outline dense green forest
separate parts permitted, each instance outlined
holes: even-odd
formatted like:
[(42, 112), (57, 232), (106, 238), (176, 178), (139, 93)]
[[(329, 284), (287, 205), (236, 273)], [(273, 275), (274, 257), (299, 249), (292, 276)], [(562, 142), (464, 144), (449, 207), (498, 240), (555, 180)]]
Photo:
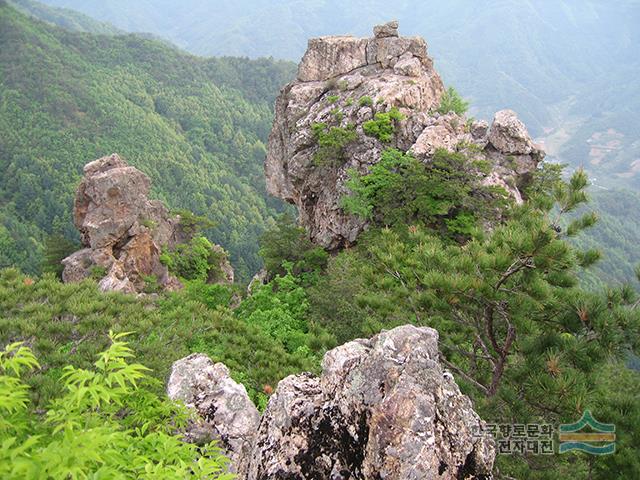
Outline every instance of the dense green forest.
[(67, 30), (85, 32), (97, 34), (109, 34), (113, 35), (126, 33), (107, 23), (97, 21), (90, 17), (71, 9), (51, 7), (39, 2), (32, 0), (8, 0), (8, 2), (18, 10), (36, 18), (61, 27)]
[[(602, 254), (602, 259), (585, 274), (582, 279), (584, 285), (590, 288), (602, 288), (618, 285), (622, 282), (634, 284), (635, 275), (635, 268), (640, 262), (640, 251), (637, 242), (640, 237), (640, 220), (637, 214), (640, 197), (636, 192), (624, 189), (613, 189), (603, 190), (592, 187), (590, 191), (591, 202), (588, 207), (597, 213), (598, 219), (596, 225), (579, 238), (571, 240), (582, 248), (599, 249)], [(578, 212), (582, 213), (584, 208)]]
[(71, 218), (73, 196), (85, 163), (116, 151), (151, 177), (155, 195), (171, 208), (187, 209), (210, 218), (216, 225), (206, 233), (229, 251), (239, 278), (249, 278), (259, 267), (257, 239), (281, 204), (266, 197), (262, 168), (275, 93), (293, 74), (293, 63), (233, 58), (201, 59), (181, 52), (162, 43), (132, 35), (118, 36), (96, 35), (66, 31), (24, 16), (4, 3), (0, 5), (0, 147), (0, 266), (19, 266), (27, 273), (38, 273), (46, 235), (61, 234), (73, 241), (76, 235)]

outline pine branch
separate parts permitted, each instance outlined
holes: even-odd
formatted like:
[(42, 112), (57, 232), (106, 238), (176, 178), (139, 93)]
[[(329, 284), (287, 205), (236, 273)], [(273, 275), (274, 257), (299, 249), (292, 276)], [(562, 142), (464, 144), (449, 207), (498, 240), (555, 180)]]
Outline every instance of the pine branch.
[(471, 383), (483, 393), (488, 396), (488, 388), (471, 377), (462, 370), (454, 365), (450, 362), (446, 360), (443, 355), (440, 355), (440, 361), (447, 367), (455, 372), (467, 381)]

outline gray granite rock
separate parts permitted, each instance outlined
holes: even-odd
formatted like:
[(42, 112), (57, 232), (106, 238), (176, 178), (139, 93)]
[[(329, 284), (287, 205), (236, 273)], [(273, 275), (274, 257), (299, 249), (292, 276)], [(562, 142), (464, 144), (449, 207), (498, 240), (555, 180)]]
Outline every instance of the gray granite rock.
[(257, 431), (260, 420), (260, 414), (248, 396), (245, 387), (231, 379), (228, 368), (223, 363), (215, 363), (204, 354), (193, 354), (174, 363), (167, 386), (167, 392), (170, 399), (180, 401), (197, 413), (199, 418), (192, 422), (184, 433), (187, 440), (199, 444), (217, 440), (230, 458), (232, 466), (239, 465), (241, 460), (251, 457), (252, 442)]
[(366, 479), (383, 478), (387, 480), (430, 479), (489, 478), (495, 457), (494, 441), (473, 434), (484, 423), (474, 411), (470, 400), (460, 392), (451, 375), (443, 370), (438, 359), (438, 335), (435, 330), (407, 325), (383, 332), (369, 340), (356, 340), (328, 352), (324, 357), (322, 374), (319, 378), (308, 374), (290, 376), (280, 382), (263, 415), (251, 455), (245, 458), (240, 470), (250, 480), (278, 478), (305, 479)]

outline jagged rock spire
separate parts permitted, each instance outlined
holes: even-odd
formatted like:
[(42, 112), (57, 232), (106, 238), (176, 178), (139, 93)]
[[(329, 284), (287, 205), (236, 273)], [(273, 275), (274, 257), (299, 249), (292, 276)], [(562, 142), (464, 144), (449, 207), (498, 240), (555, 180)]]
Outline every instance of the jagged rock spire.
[[(340, 207), (340, 198), (348, 193), (345, 184), (350, 168), (362, 173), (379, 160), (383, 150), (390, 147), (412, 152), (416, 158), (427, 162), (439, 147), (454, 151), (462, 144), (473, 145), (473, 156), (490, 162), (493, 168), (484, 181), (505, 188), (518, 201), (522, 201), (518, 187), (545, 154), (533, 143), (523, 124), (509, 111), (498, 112), (493, 126), (452, 113), (442, 115), (437, 113), (444, 90), (443, 83), (427, 53), (427, 44), (421, 37), (399, 37), (397, 21), (374, 27), (375, 37), (330, 36), (311, 39), (299, 67), (296, 80), (283, 88), (276, 102), (275, 117), (269, 142), (265, 168), (268, 192), (297, 206), (300, 220), (314, 242), (328, 249), (337, 249), (352, 244), (366, 225), (366, 221), (346, 214)], [(319, 148), (313, 125), (354, 129), (357, 138), (345, 144), (337, 163), (319, 166), (314, 159)], [(362, 127), (365, 122), (375, 118), (376, 113), (386, 112), (395, 107), (403, 114), (392, 141), (386, 143), (365, 134)]]

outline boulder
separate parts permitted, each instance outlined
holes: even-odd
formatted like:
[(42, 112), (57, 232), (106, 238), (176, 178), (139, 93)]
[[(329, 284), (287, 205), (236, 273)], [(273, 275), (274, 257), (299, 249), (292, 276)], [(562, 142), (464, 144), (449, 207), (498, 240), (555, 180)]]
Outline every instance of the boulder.
[(247, 295), (251, 295), (257, 291), (260, 286), (265, 285), (268, 281), (269, 276), (267, 270), (263, 268), (255, 274), (252, 278), (250, 282), (247, 287)]
[(381, 333), (370, 339), (355, 340), (327, 352), (324, 357), (320, 377), (305, 373), (290, 376), (280, 381), (261, 418), (243, 387), (232, 380), (226, 367), (201, 354), (193, 354), (173, 364), (167, 388), (169, 397), (183, 402), (198, 414), (185, 433), (187, 440), (202, 443), (217, 439), (231, 458), (233, 471), (246, 480), (281, 479), (384, 480), (490, 478), (496, 453), (493, 438), (477, 434), (487, 427), (473, 409), (470, 399), (461, 393), (451, 374), (439, 362), (438, 333), (431, 328), (406, 325)]
[(503, 110), (496, 113), (489, 132), (489, 142), (499, 151), (508, 155), (526, 155), (532, 153), (535, 149), (533, 142), (523, 122), (519, 120), (515, 112), (511, 110)]
[(395, 20), (381, 25), (374, 26), (374, 38), (398, 37), (399, 22)]
[(233, 465), (237, 465), (244, 459), (251, 455), (251, 445), (260, 421), (260, 414), (248, 396), (245, 387), (231, 379), (227, 367), (221, 363), (215, 363), (204, 354), (193, 354), (174, 363), (167, 386), (168, 398), (182, 402), (197, 413), (199, 417), (191, 423), (184, 433), (187, 441), (201, 444), (216, 440), (227, 453)]
[[(117, 291), (125, 293), (140, 293), (150, 289), (174, 290), (182, 287), (180, 282), (169, 274), (167, 267), (160, 262), (160, 255), (163, 248), (173, 248), (176, 244), (188, 241), (190, 237), (184, 231), (180, 224), (180, 217), (170, 215), (166, 207), (159, 201), (149, 199), (150, 179), (141, 171), (129, 165), (117, 155), (113, 154), (89, 163), (84, 168), (84, 175), (76, 194), (73, 214), (74, 222), (80, 233), (84, 248), (63, 260), (63, 282), (75, 282), (98, 276), (99, 286), (104, 291)], [(233, 270), (225, 255), (221, 255), (222, 283), (233, 283)], [(217, 252), (223, 252), (221, 247), (215, 246)], [(151, 278), (155, 284), (148, 285)]]
[(438, 354), (438, 335), (435, 330), (407, 325), (383, 332), (369, 340), (356, 340), (328, 352), (324, 357), (322, 374), (319, 378), (308, 374), (290, 376), (280, 382), (263, 415), (251, 455), (245, 458), (241, 470), (248, 480), (276, 478), (355, 480), (374, 479), (396, 480), (437, 478), (450, 479), (490, 477), (495, 456), (494, 440), (474, 434), (485, 425), (474, 411), (470, 399), (461, 394), (452, 376), (440, 366)]
[(406, 52), (400, 56), (398, 60), (393, 67), (394, 71), (397, 75), (401, 75), (413, 77), (419, 77), (421, 70), (421, 64), (419, 59), (413, 56), (410, 52)]
[(348, 36), (333, 37), (329, 36), (309, 40), (307, 50), (299, 66), (297, 77), (302, 82), (326, 80), (333, 77), (344, 74), (366, 65), (367, 61), (367, 40)]
[(208, 279), (208, 283), (232, 285), (235, 279), (235, 274), (232, 266), (228, 259), (228, 253), (221, 246), (217, 245), (213, 245), (212, 249), (216, 256), (220, 258), (219, 264), (220, 274), (219, 278), (212, 278)]

